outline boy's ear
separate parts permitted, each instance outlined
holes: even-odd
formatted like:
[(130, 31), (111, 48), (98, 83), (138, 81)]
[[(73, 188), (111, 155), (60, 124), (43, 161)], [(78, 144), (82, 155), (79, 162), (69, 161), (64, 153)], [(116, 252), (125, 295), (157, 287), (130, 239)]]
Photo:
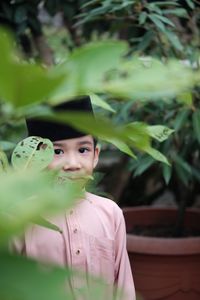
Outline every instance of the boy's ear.
[(93, 168), (95, 168), (97, 164), (99, 159), (100, 147), (97, 145), (95, 148), (94, 153), (94, 157)]

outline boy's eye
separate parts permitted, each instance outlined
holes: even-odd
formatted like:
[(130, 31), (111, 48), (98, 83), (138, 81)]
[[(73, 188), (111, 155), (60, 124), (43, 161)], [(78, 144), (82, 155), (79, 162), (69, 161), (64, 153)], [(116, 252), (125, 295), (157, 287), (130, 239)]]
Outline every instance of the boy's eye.
[(57, 155), (64, 154), (64, 151), (61, 149), (54, 149), (54, 153)]
[(88, 152), (90, 150), (88, 148), (82, 147), (80, 149), (79, 147), (79, 152), (82, 153)]

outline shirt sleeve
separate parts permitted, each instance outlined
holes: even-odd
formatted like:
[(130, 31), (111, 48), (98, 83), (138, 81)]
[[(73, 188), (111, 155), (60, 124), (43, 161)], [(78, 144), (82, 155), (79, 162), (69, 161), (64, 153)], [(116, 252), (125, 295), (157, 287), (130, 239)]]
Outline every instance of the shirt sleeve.
[(116, 226), (115, 241), (115, 277), (116, 295), (115, 299), (120, 300), (136, 300), (135, 290), (132, 273), (126, 247), (126, 231), (124, 218), (121, 209), (119, 209), (117, 222)]

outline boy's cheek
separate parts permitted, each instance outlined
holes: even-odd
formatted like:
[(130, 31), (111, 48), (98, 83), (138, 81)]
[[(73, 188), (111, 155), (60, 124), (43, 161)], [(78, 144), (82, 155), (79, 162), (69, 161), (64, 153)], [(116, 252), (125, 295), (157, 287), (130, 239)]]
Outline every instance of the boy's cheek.
[(52, 162), (48, 165), (48, 169), (52, 169), (59, 168), (60, 167), (61, 169), (62, 164), (54, 158)]

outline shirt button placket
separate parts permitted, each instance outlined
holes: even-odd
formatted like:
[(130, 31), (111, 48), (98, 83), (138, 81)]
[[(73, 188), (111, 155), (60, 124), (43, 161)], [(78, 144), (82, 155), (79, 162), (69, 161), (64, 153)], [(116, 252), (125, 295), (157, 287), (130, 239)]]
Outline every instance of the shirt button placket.
[(69, 229), (71, 245), (71, 250), (72, 264), (75, 268), (76, 267), (82, 266), (82, 257), (81, 252), (82, 254), (81, 247), (82, 249), (81, 240), (81, 236), (78, 223), (77, 222), (76, 212), (74, 210), (70, 210), (68, 218)]

